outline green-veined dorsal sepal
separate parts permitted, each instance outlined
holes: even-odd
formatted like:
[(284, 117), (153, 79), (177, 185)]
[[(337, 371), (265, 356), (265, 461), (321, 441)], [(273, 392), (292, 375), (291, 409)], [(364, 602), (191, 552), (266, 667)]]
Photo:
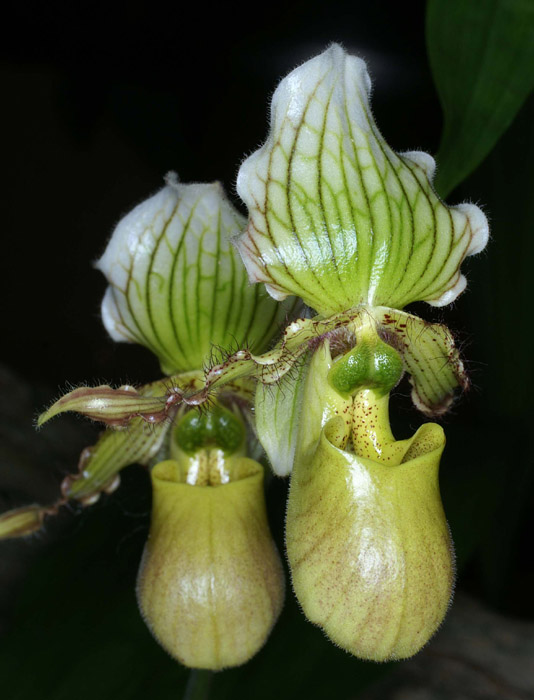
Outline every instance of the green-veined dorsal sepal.
[(279, 84), (272, 101), (271, 130), (265, 145), (242, 164), (236, 188), (249, 209), (249, 226), (237, 244), (252, 281), (265, 283), (269, 292), (278, 300), (290, 295), (300, 296), (310, 307), (325, 315), (343, 311), (361, 304), (399, 308), (420, 299), (439, 306), (452, 302), (466, 285), (459, 267), (465, 256), (479, 252), (485, 245), (489, 233), (486, 218), (480, 209), (470, 203), (448, 208), (435, 194), (431, 183), (434, 167), (433, 158), (423, 153), (396, 154), (386, 143), (374, 123), (369, 104), (370, 80), (363, 60), (346, 54), (337, 44), (295, 70)]
[(201, 368), (216, 346), (225, 349), (246, 346), (255, 351), (261, 351), (278, 331), (294, 304), (294, 299), (284, 306), (276, 305), (264, 290), (251, 286), (231, 240), (243, 230), (246, 222), (227, 199), (220, 184), (180, 184), (174, 176), (168, 176), (166, 187), (136, 207), (121, 220), (97, 266), (105, 275), (109, 283), (102, 305), (102, 315), (105, 326), (114, 340), (143, 344), (158, 356), (164, 373), (168, 374)]

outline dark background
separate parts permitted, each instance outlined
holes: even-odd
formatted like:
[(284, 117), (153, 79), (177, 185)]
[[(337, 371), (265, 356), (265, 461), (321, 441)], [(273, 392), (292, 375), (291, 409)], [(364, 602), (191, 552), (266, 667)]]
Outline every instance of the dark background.
[[(172, 10), (156, 5), (106, 6), (56, 11), (24, 5), (5, 26), (2, 42), (3, 126), (4, 196), (8, 214), (4, 218), (5, 290), (4, 327), (16, 333), (17, 342), (3, 344), (5, 362), (33, 379), (78, 382), (89, 377), (124, 378), (125, 373), (146, 376), (145, 352), (115, 347), (107, 341), (99, 320), (99, 302), (106, 284), (91, 267), (120, 217), (162, 185), (162, 176), (175, 169), (183, 182), (221, 180), (235, 200), (234, 183), (240, 160), (260, 144), (267, 133), (267, 105), (278, 80), (296, 65), (324, 49), (332, 41), (342, 41), (347, 49), (366, 57), (375, 83), (374, 106), (379, 126), (398, 150), (420, 148), (436, 152), (441, 129), (441, 115), (425, 54), (423, 3), (415, 4), (409, 15), (395, 3), (350, 3), (280, 2), (255, 8), (230, 4), (196, 8), (178, 3)], [(151, 364), (150, 377), (158, 370)]]
[[(158, 363), (142, 348), (111, 343), (98, 318), (105, 279), (91, 268), (120, 217), (161, 186), (164, 173), (175, 169), (183, 182), (221, 180), (239, 207), (233, 186), (240, 161), (260, 144), (267, 133), (267, 102), (281, 76), (335, 40), (367, 60), (374, 85), (373, 107), (378, 125), (393, 149), (437, 151), (443, 121), (425, 50), (424, 3), (307, 2), (238, 5), (174, 4), (13, 5), (4, 17), (0, 44), (2, 215), (2, 362), (9, 371), (1, 381), (6, 447), (0, 473), (1, 510), (39, 498), (52, 498), (63, 475), (75, 467), (75, 455), (91, 438), (91, 428), (70, 419), (33, 445), (32, 417), (67, 385), (85, 381), (142, 382), (159, 377)], [(526, 620), (534, 617), (533, 527), (529, 268), (532, 263), (533, 105), (531, 97), (490, 156), (447, 201), (474, 200), (489, 213), (493, 237), (486, 252), (465, 264), (470, 289), (452, 308), (437, 312), (422, 304), (414, 310), (429, 319), (444, 319), (457, 334), (474, 387), (444, 420), (449, 442), (442, 467), (443, 497), (458, 551), (459, 586), (495, 610)], [(136, 568), (148, 524), (150, 497), (147, 477), (136, 467), (126, 471), (120, 492), (98, 504), (92, 513), (67, 513), (42, 536), (6, 547), (5, 565), (14, 571), (1, 602), (4, 651), (0, 663), (8, 696), (26, 698), (39, 687), (42, 697), (70, 697), (79, 680), (92, 697), (134, 697), (137, 690), (150, 688), (156, 673), (180, 696), (184, 675), (150, 639), (136, 613), (133, 590)], [(289, 603), (279, 631), (256, 660), (234, 682), (254, 690), (276, 664), (287, 688), (318, 687), (336, 671), (341, 698), (356, 668), (360, 678), (374, 677), (378, 668), (353, 661), (326, 643)], [(422, 420), (409, 404), (406, 385), (394, 400), (399, 432), (413, 430)], [(275, 533), (281, 541), (285, 485), (276, 481), (268, 491)], [(129, 685), (120, 670), (136, 660), (148, 670)], [(313, 657), (315, 649), (324, 671), (301, 671)], [(79, 661), (87, 649), (88, 667)], [(18, 479), (5, 475), (17, 468)]]

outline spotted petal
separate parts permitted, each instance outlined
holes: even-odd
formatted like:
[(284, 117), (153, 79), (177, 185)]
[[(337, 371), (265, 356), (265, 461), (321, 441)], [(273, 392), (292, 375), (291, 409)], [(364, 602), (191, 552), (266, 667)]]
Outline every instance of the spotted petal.
[(295, 299), (283, 308), (275, 304), (263, 290), (250, 286), (245, 272), (232, 244), (232, 238), (242, 231), (246, 222), (226, 198), (220, 184), (179, 184), (174, 176), (168, 176), (166, 187), (138, 206), (119, 223), (104, 254), (97, 264), (110, 283), (102, 303), (102, 315), (105, 326), (114, 340), (136, 342), (148, 347), (159, 357), (165, 375), (201, 368), (214, 346), (247, 346), (261, 351), (283, 323)]
[(411, 397), (416, 407), (428, 416), (437, 416), (446, 412), (451, 407), (456, 389), (466, 390), (470, 384), (458, 350), (455, 345), (454, 338), (446, 326), (442, 324), (431, 324), (414, 315), (392, 309), (382, 308), (374, 310), (381, 330), (402, 355), (412, 388)]
[(459, 269), (464, 257), (482, 251), (488, 238), (487, 220), (481, 210), (470, 203), (448, 208), (436, 195), (431, 184), (435, 165), (431, 156), (420, 152), (397, 154), (388, 146), (375, 125), (369, 103), (371, 84), (364, 62), (335, 45), (295, 70), (283, 80), (273, 95), (271, 129), (266, 143), (242, 164), (236, 186), (250, 213), (249, 226), (237, 244), (252, 281), (265, 283), (269, 293), (277, 299), (296, 294), (321, 314), (331, 314), (363, 304), (399, 308), (420, 299), (439, 306), (451, 303), (465, 287), (466, 281)]

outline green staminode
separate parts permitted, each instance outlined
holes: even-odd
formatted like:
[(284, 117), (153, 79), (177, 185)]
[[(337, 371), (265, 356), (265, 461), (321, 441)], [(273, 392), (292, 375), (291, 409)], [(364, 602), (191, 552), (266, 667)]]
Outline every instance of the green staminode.
[(212, 445), (221, 449), (226, 453), (232, 453), (243, 445), (245, 438), (245, 429), (241, 421), (229, 410), (219, 405), (210, 409), (202, 411), (195, 409), (188, 411), (177, 423), (174, 429), (173, 435), (180, 448), (188, 454), (194, 453), (201, 447)]
[(333, 387), (342, 395), (352, 395), (364, 386), (374, 388), (379, 395), (388, 394), (401, 378), (403, 371), (403, 364), (402, 359), (397, 350), (377, 338), (365, 338), (354, 348), (335, 363), (329, 374), (329, 380)]

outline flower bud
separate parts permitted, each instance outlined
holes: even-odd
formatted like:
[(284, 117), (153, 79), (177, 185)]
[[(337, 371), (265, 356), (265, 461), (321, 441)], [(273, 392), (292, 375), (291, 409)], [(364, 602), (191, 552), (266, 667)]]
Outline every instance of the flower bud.
[(216, 670), (245, 663), (262, 647), (280, 612), (284, 595), (283, 571), (278, 553), (269, 531), (263, 493), (263, 469), (256, 461), (242, 457), (223, 458), (222, 450), (202, 450), (180, 462), (169, 460), (158, 464), (152, 471), (153, 509), (151, 528), (140, 568), (137, 589), (138, 601), (145, 621), (156, 638), (171, 655), (189, 667)]

